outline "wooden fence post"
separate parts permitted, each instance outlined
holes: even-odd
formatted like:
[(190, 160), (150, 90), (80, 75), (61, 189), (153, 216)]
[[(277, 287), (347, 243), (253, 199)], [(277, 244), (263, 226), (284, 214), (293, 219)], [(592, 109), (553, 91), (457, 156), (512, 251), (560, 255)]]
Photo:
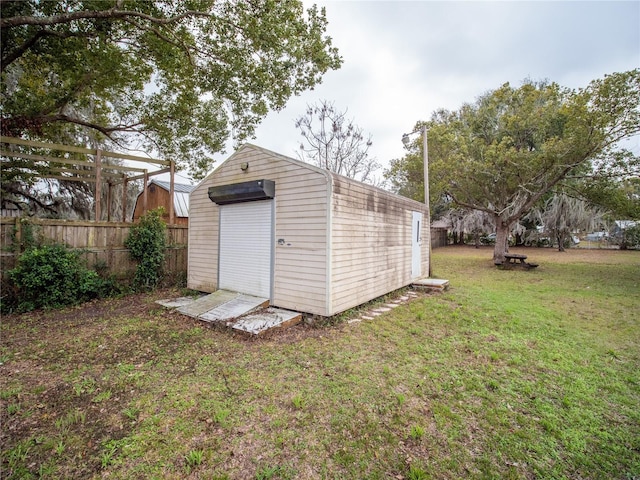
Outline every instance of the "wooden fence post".
[(16, 244), (15, 247), (15, 251), (17, 255), (21, 254), (23, 250), (22, 239), (23, 234), (22, 230), (22, 226), (21, 217), (15, 217), (15, 224), (14, 228), (15, 234), (15, 240)]
[(142, 213), (143, 215), (147, 213), (148, 205), (148, 173), (146, 169), (144, 172), (143, 180), (144, 184), (143, 189), (143, 211)]
[(125, 175), (122, 186), (123, 184), (122, 207), (122, 222), (126, 222), (127, 220), (126, 216), (127, 206), (127, 192), (128, 180), (126, 176)]
[(95, 205), (95, 221), (101, 221), (101, 204), (100, 206), (101, 198), (101, 150), (97, 148), (96, 153), (95, 161), (96, 167), (96, 182)]
[(174, 217), (174, 184), (175, 162), (171, 159), (170, 170), (170, 190), (169, 194), (170, 198), (169, 205), (169, 222), (172, 226), (175, 222)]
[(112, 185), (111, 181), (108, 182), (107, 197), (107, 222), (111, 222), (111, 209), (112, 189)]

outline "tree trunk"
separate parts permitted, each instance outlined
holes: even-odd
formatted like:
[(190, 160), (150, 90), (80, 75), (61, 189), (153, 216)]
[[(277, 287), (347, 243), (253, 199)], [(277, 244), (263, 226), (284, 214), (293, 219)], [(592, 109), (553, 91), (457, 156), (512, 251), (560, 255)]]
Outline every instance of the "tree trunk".
[(505, 259), (505, 254), (508, 253), (508, 239), (509, 229), (510, 225), (506, 224), (498, 217), (495, 219), (496, 231), (496, 240), (494, 250), (494, 254), (493, 259), (495, 264), (500, 264), (504, 263)]
[(563, 252), (565, 251), (564, 242), (565, 244), (565, 239), (563, 235), (559, 234), (556, 237), (558, 244), (558, 250), (559, 252)]
[(520, 246), (524, 244), (523, 236), (521, 234), (517, 233), (515, 236), (515, 244), (516, 246)]

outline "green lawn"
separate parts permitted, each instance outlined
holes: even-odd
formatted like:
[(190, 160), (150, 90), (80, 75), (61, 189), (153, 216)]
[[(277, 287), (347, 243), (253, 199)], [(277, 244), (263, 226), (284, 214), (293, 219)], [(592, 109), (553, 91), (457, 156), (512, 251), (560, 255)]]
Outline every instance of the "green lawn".
[(531, 249), (525, 252), (540, 266), (534, 270), (497, 270), (491, 262), (491, 250), (450, 247), (434, 250), (434, 275), (452, 281), (446, 293), (422, 296), (371, 321), (295, 327), (257, 340), (210, 327), (155, 305), (152, 301), (177, 291), (96, 302), (68, 310), (3, 317), (1, 329), (0, 375), (2, 478), (54, 478), (353, 479), (499, 478), (640, 479), (640, 252)]

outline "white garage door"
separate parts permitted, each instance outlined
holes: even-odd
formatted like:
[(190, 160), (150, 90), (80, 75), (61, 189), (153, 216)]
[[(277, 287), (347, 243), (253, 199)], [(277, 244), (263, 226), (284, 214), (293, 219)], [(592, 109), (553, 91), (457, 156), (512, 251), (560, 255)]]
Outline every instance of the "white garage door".
[(272, 232), (273, 200), (268, 200), (230, 204), (220, 206), (220, 242), (219, 265), (219, 288), (267, 298), (271, 298), (272, 244)]

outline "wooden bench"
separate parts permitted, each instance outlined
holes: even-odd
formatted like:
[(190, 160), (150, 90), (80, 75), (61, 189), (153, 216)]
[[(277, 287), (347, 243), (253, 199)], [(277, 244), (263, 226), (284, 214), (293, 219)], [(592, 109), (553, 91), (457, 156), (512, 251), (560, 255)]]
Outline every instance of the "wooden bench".
[(534, 263), (529, 263), (525, 261), (527, 259), (527, 255), (519, 254), (513, 254), (507, 253), (505, 256), (506, 263), (496, 263), (496, 265), (505, 267), (510, 266), (521, 266), (528, 269), (535, 268), (539, 265)]

